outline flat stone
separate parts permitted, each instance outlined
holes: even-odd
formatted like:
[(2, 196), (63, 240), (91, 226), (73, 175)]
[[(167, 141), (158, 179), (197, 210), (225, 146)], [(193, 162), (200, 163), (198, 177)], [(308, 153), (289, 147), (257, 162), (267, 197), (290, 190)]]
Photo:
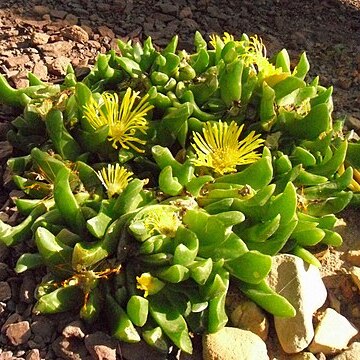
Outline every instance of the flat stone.
[(344, 351), (340, 354), (336, 355), (332, 360), (359, 360), (360, 358), (360, 343), (358, 342), (353, 342), (348, 349)]
[(8, 339), (11, 343), (12, 345), (17, 346), (26, 343), (30, 339), (31, 335), (30, 325), (28, 321), (23, 321), (15, 323), (9, 325), (6, 330), (6, 335)]
[(10, 68), (23, 65), (29, 62), (30, 60), (29, 56), (25, 54), (23, 55), (12, 57), (7, 58), (5, 61), (6, 66)]
[(313, 353), (319, 353), (321, 352), (327, 355), (333, 354), (347, 348), (349, 342), (359, 331), (343, 316), (331, 308), (327, 308), (324, 313), (323, 316), (315, 330), (315, 335), (313, 340), (308, 349)]
[(3, 302), (4, 302), (10, 299), (12, 294), (10, 285), (6, 282), (5, 281), (1, 281), (0, 284), (0, 301)]
[(212, 334), (203, 335), (203, 360), (235, 360), (244, 359), (269, 360), (269, 358), (265, 342), (261, 338), (250, 331), (240, 329), (231, 327), (226, 327), (221, 330)]
[(295, 256), (286, 254), (282, 254), (273, 257), (273, 264), (267, 279), (269, 286), (288, 300), (294, 307), (296, 311), (296, 316), (292, 318), (274, 317), (275, 327), (278, 338), (283, 350), (287, 353), (298, 353), (307, 347), (310, 343), (314, 336), (314, 330), (312, 322), (312, 318), (315, 311), (323, 305), (327, 296), (327, 292), (320, 275), (319, 269), (312, 265), (307, 264), (301, 259)]
[(57, 41), (55, 42), (37, 46), (44, 54), (50, 56), (57, 57), (68, 54), (71, 50), (73, 46), (70, 42), (66, 41)]

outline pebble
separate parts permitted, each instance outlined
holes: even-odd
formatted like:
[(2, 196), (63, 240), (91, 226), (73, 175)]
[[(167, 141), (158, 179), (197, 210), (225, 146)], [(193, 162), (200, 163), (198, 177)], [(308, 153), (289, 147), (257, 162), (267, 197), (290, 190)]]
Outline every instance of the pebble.
[(40, 353), (38, 349), (33, 349), (29, 351), (26, 355), (26, 356), (25, 360), (41, 360)]
[(237, 360), (244, 359), (269, 360), (269, 358), (265, 342), (261, 338), (250, 331), (240, 329), (231, 327), (226, 327), (221, 330), (212, 334), (203, 335), (203, 360)]
[(14, 324), (9, 324), (6, 330), (6, 335), (8, 339), (11, 343), (12, 345), (17, 346), (25, 343), (29, 340), (31, 336), (31, 332), (30, 325), (28, 321), (20, 321), (22, 322), (12, 323)]
[(88, 32), (81, 27), (76, 25), (66, 27), (60, 31), (63, 37), (80, 43), (85, 43), (89, 41), (89, 36)]
[(76, 338), (67, 338), (63, 336), (59, 336), (52, 344), (52, 349), (57, 356), (63, 359), (81, 360), (86, 359), (88, 353), (83, 342)]
[(75, 337), (81, 339), (85, 337), (85, 327), (82, 321), (77, 320), (70, 323), (66, 326), (64, 328), (61, 334), (68, 338), (71, 337)]
[(360, 250), (351, 250), (347, 252), (346, 256), (346, 260), (351, 264), (355, 266), (360, 266)]
[(33, 45), (37, 46), (38, 45), (42, 45), (47, 44), (51, 36), (45, 33), (39, 32), (35, 32), (32, 36), (31, 40)]
[(70, 42), (66, 41), (59, 41), (55, 42), (42, 45), (39, 45), (39, 48), (45, 55), (50, 56), (57, 57), (63, 55), (65, 55), (69, 53), (73, 46)]
[(317, 353), (321, 352), (326, 355), (335, 353), (347, 348), (349, 342), (359, 331), (343, 316), (331, 308), (327, 308), (315, 330), (315, 335), (313, 340), (308, 349), (313, 353)]
[(49, 73), (59, 76), (64, 75), (66, 75), (68, 66), (71, 62), (72, 61), (68, 58), (64, 56), (58, 56), (60, 57), (56, 57), (49, 65), (48, 63), (48, 69)]

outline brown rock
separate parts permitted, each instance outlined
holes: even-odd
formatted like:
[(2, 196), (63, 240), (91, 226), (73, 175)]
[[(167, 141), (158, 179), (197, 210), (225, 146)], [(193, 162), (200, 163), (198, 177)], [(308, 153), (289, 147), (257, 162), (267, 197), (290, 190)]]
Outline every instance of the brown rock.
[(35, 45), (43, 45), (48, 43), (50, 37), (48, 34), (40, 32), (35, 32), (32, 36), (32, 44)]
[(57, 57), (68, 54), (71, 50), (73, 46), (70, 42), (66, 41), (57, 41), (57, 42), (45, 44), (43, 45), (39, 45), (39, 49), (46, 55), (50, 56)]
[(69, 324), (63, 329), (62, 334), (63, 335), (68, 338), (71, 337), (76, 337), (80, 339), (84, 338), (85, 336), (85, 329), (84, 324), (80, 321), (74, 321)]
[(1, 141), (0, 144), (0, 161), (1, 161), (7, 158), (12, 154), (13, 148), (11, 144), (7, 141)]
[(29, 351), (26, 356), (25, 360), (41, 360), (40, 353), (38, 349), (33, 349)]
[(108, 335), (99, 331), (92, 334), (87, 335), (85, 338), (85, 345), (87, 349), (93, 358), (93, 359), (104, 360), (116, 360), (116, 346), (117, 344), (115, 340)]
[(0, 284), (0, 301), (2, 302), (6, 301), (10, 299), (12, 294), (11, 292), (11, 288), (10, 286), (7, 282), (1, 281)]
[(49, 7), (48, 6), (40, 5), (35, 5), (33, 8), (34, 13), (39, 15), (42, 16), (49, 13), (50, 11)]
[(64, 19), (68, 13), (66, 11), (53, 9), (53, 10), (50, 11), (50, 15), (55, 18), (62, 19)]
[(65, 22), (70, 25), (77, 25), (79, 21), (78, 17), (72, 14), (67, 14), (64, 20), (64, 22)]
[(104, 36), (111, 38), (111, 39), (115, 37), (115, 35), (113, 31), (109, 28), (106, 26), (99, 26), (98, 28), (98, 32), (99, 32), (101, 36), (106, 37)]
[(62, 29), (61, 33), (63, 37), (77, 42), (84, 43), (88, 42), (89, 40), (89, 34), (84, 29), (79, 26), (75, 25)]
[(360, 250), (350, 250), (346, 255), (346, 260), (351, 264), (355, 266), (360, 266)]
[(13, 354), (13, 352), (11, 351), (5, 351), (1, 353), (0, 356), (0, 360), (12, 360), (14, 359)]
[(257, 306), (254, 302), (246, 300), (238, 304), (238, 306), (231, 312), (230, 317), (231, 321), (235, 327), (250, 331), (254, 333), (259, 336), (262, 340), (266, 341), (268, 336), (269, 326), (269, 322), (261, 308)]
[(32, 71), (34, 75), (35, 75), (42, 80), (47, 80), (48, 76), (48, 69), (46, 65), (41, 60), (38, 62), (36, 62)]
[(181, 19), (188, 18), (192, 18), (193, 15), (192, 12), (191, 8), (189, 6), (185, 6), (187, 7), (182, 8), (179, 13), (179, 18)]
[(10, 68), (23, 65), (29, 62), (30, 60), (29, 56), (25, 54), (23, 55), (18, 56), (14, 57), (11, 57), (5, 60), (5, 62), (6, 66)]
[(56, 58), (55, 57), (54, 61), (49, 64), (48, 67), (49, 72), (57, 76), (66, 75), (66, 70), (71, 61), (70, 59), (64, 56), (60, 56)]
[(45, 340), (50, 339), (53, 334), (54, 331), (56, 326), (54, 322), (46, 317), (44, 316), (40, 316), (32, 322), (31, 327), (32, 333), (34, 333), (34, 335), (39, 336)]
[(52, 348), (56, 355), (62, 359), (81, 360), (86, 359), (87, 355), (87, 351), (83, 342), (78, 339), (74, 337), (70, 338), (66, 338), (63, 336), (59, 336), (52, 344)]
[(33, 277), (34, 276), (25, 276), (22, 283), (20, 287), (20, 293), (19, 295), (20, 301), (24, 302), (28, 304), (32, 303), (34, 299), (34, 292), (36, 287), (36, 283)]
[(28, 321), (23, 321), (15, 323), (9, 325), (6, 330), (6, 335), (12, 345), (17, 346), (26, 343), (29, 339), (31, 335), (30, 325)]

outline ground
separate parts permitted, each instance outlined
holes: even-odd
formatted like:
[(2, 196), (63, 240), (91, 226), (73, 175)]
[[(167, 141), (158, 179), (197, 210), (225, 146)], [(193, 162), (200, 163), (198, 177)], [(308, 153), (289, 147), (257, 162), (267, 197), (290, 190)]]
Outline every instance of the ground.
[[(0, 70), (15, 87), (27, 86), (26, 72), (32, 71), (45, 81), (62, 81), (65, 65), (71, 62), (77, 74), (82, 74), (92, 65), (97, 54), (116, 48), (116, 38), (144, 41), (149, 34), (159, 47), (164, 45), (177, 33), (180, 38), (179, 48), (191, 49), (195, 31), (199, 30), (205, 38), (214, 33), (228, 32), (236, 36), (243, 33), (259, 35), (263, 40), (270, 56), (283, 48), (287, 49), (293, 62), (296, 63), (301, 53), (305, 50), (311, 65), (310, 78), (320, 75), (320, 83), (326, 87), (333, 86), (334, 119), (344, 119), (348, 129), (360, 133), (360, 0), (293, 1), (289, 0), (230, 0), (226, 1), (204, 0), (193, 1), (189, 0), (158, 1), (108, 0), (104, 1), (78, 0), (69, 1), (65, 0), (11, 0), (0, 2)], [(360, 305), (358, 292), (347, 272), (351, 264), (347, 259), (347, 251), (360, 249), (357, 242), (359, 237), (358, 210), (352, 210), (341, 214), (347, 225), (339, 228), (345, 240), (342, 248), (325, 250), (320, 253), (323, 265), (322, 271), (332, 307), (337, 305), (339, 310), (360, 328)], [(7, 146), (5, 133), (13, 116), (12, 109), (2, 106), (0, 110), (0, 163), (5, 164), (6, 159), (12, 155), (12, 148)], [(0, 181), (0, 215), (2, 219), (16, 221), (16, 210), (11, 211), (7, 188)], [(2, 310), (1, 326), (11, 312), (20, 314), (26, 319), (27, 306), (21, 309), (18, 298), (14, 297), (10, 306)], [(9, 270), (1, 280), (10, 281), (13, 293), (19, 294), (22, 281)], [(4, 249), (0, 253), (0, 261), (12, 267), (18, 248), (10, 256)], [(12, 348), (5, 347), (6, 339), (0, 336), (0, 349), (13, 351), (14, 355), (19, 356), (24, 347)], [(72, 32), (68, 30), (71, 25), (79, 25), (84, 31)], [(60, 44), (57, 48), (50, 48), (45, 45), (56, 42)], [(6, 180), (3, 165), (0, 174)]]

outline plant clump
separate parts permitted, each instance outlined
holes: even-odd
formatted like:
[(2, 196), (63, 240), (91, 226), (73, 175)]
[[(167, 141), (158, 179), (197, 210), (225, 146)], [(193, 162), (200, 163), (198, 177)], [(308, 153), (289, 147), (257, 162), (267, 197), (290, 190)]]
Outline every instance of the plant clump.
[(332, 120), (332, 89), (321, 86), (318, 78), (308, 79), (309, 63), (304, 52), (293, 69), (286, 49), (268, 59), (262, 39), (243, 35), (238, 41), (230, 34), (212, 36), (209, 43), (196, 31), (192, 53), (177, 49), (177, 35), (162, 51), (155, 48), (150, 37), (143, 44), (118, 41), (120, 53), (113, 51), (99, 55), (93, 68), (84, 78), (78, 79), (70, 65), (62, 85), (45, 84), (29, 73), (30, 87), (15, 90), (0, 74), (0, 100), (19, 109), (20, 114), (13, 122), (7, 137), (19, 156), (9, 159), (7, 166), (12, 173), (12, 183), (26, 195), (14, 201), (23, 220), (14, 227), (0, 221), (0, 241), (9, 247), (27, 240), (33, 252), (21, 254), (14, 269), (19, 273), (39, 267), (46, 269), (46, 275), (37, 287), (35, 311), (45, 314), (74, 310), (89, 324), (106, 315), (112, 336), (122, 341), (133, 343), (142, 340), (165, 354), (173, 344), (184, 352), (192, 353), (191, 333), (216, 332), (227, 324), (225, 301), (230, 283), (267, 311), (278, 316), (295, 316), (295, 310), (286, 299), (272, 290), (265, 281), (275, 254), (282, 252), (294, 254), (311, 264), (321, 266), (312, 251), (316, 245), (339, 246), (343, 240), (336, 230), (338, 213), (348, 206), (358, 206), (360, 197), (360, 143), (353, 133), (343, 133), (342, 120)]

